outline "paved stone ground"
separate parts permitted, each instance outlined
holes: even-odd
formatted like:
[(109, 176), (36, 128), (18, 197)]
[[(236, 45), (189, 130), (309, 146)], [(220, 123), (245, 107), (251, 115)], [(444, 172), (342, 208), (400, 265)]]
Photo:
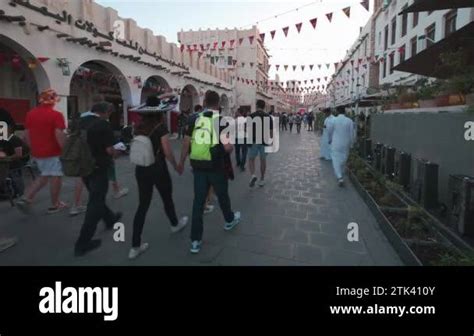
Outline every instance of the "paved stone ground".
[[(83, 217), (70, 218), (66, 213), (49, 216), (45, 214), (49, 198), (47, 190), (39, 195), (34, 216), (28, 217), (11, 208), (7, 202), (0, 202), (0, 235), (17, 236), (20, 240), (18, 245), (0, 254), (0, 265), (154, 265), (224, 265), (303, 266), (308, 265), (343, 266), (402, 265), (399, 259), (381, 232), (369, 210), (351, 185), (344, 189), (337, 188), (330, 163), (319, 161), (319, 138), (313, 133), (302, 131), (301, 135), (284, 133), (281, 137), (281, 148), (279, 153), (270, 156), (267, 187), (250, 191), (248, 187), (249, 175), (238, 172), (235, 181), (231, 183), (230, 191), (234, 209), (242, 211), (243, 222), (231, 233), (224, 232), (222, 215), (219, 210), (205, 217), (204, 245), (200, 255), (194, 256), (189, 253), (189, 228), (177, 236), (171, 235), (161, 202), (156, 192), (144, 230), (144, 241), (150, 242), (150, 250), (134, 262), (128, 261), (127, 256), (131, 239), (132, 223), (137, 204), (137, 193), (132, 167), (125, 157), (118, 162), (118, 175), (122, 183), (131, 189), (131, 194), (120, 200), (110, 200), (111, 208), (125, 212), (123, 221), (126, 225), (126, 243), (114, 243), (111, 233), (105, 233), (100, 226), (97, 236), (103, 239), (103, 247), (83, 258), (73, 258), (73, 245), (81, 226)], [(174, 197), (178, 214), (191, 216), (192, 198), (192, 175), (188, 168), (186, 174), (180, 178), (174, 173)], [(347, 239), (347, 225), (352, 222), (359, 223), (361, 242), (349, 243)], [(67, 178), (63, 193), (65, 201), (71, 201), (74, 181)], [(175, 140), (174, 149), (178, 153), (180, 144)]]

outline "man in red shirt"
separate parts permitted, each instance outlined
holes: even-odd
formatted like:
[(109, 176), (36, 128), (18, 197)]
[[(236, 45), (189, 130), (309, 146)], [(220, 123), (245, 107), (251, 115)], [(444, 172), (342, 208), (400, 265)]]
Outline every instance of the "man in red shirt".
[(34, 198), (39, 191), (49, 183), (50, 183), (52, 205), (48, 210), (49, 214), (57, 213), (67, 206), (59, 200), (59, 197), (62, 185), (62, 178), (63, 174), (60, 159), (61, 152), (65, 142), (66, 136), (64, 131), (66, 127), (64, 117), (60, 112), (54, 110), (54, 107), (60, 100), (57, 94), (53, 89), (42, 92), (39, 98), (40, 105), (32, 110), (27, 115), (25, 125), (25, 138), (31, 149), (31, 155), (36, 162), (40, 172), (41, 176), (33, 182), (26, 192), (24, 198), (17, 203), (21, 210), (27, 210), (28, 206), (33, 202)]

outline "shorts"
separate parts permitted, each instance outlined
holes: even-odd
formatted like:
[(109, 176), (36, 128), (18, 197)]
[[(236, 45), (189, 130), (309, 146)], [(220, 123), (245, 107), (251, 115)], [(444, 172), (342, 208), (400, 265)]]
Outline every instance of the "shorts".
[(48, 158), (33, 158), (36, 163), (42, 177), (62, 177), (63, 175), (62, 165), (59, 157), (52, 157)]
[(266, 159), (267, 155), (268, 155), (265, 150), (267, 146), (263, 145), (251, 145), (248, 151), (248, 156), (250, 160), (253, 160), (257, 158), (257, 156), (260, 156), (261, 159)]

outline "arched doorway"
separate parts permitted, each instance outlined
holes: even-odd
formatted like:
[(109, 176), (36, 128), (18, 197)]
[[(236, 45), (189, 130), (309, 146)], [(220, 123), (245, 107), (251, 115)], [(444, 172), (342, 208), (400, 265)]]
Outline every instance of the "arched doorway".
[(131, 94), (127, 79), (120, 71), (120, 70), (110, 63), (98, 60), (93, 60), (83, 64), (77, 69), (72, 77), (70, 85), (70, 96), (68, 102), (68, 119), (72, 120), (76, 118), (81, 114), (90, 110), (95, 101), (102, 99), (113, 104), (115, 108), (115, 112), (110, 119), (111, 124), (115, 130), (119, 130), (125, 123), (124, 111)]
[(18, 126), (23, 126), (27, 112), (37, 104), (38, 92), (50, 87), (50, 81), (40, 61), (46, 61), (46, 59), (38, 60), (35, 56), (22, 46), (4, 35), (0, 35), (0, 108), (4, 108), (11, 114)]
[(180, 97), (180, 111), (183, 112), (187, 112), (192, 113), (194, 109), (194, 106), (198, 104), (199, 102), (199, 94), (196, 88), (192, 85), (187, 85), (182, 89)]
[(146, 102), (147, 98), (152, 95), (159, 95), (169, 91), (170, 90), (170, 86), (166, 80), (163, 77), (159, 76), (150, 76), (145, 82), (142, 90), (141, 97), (141, 102), (142, 104)]
[(227, 95), (223, 94), (221, 97), (221, 99), (220, 103), (222, 111), (222, 115), (226, 116), (230, 116), (231, 115), (229, 98), (228, 99)]

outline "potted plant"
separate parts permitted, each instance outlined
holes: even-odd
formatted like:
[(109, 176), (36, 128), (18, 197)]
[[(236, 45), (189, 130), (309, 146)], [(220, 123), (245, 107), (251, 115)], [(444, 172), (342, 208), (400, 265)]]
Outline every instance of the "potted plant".
[(417, 89), (416, 93), (418, 102), (420, 108), (432, 108), (437, 106), (435, 98), (439, 91), (439, 87), (438, 82), (430, 82), (426, 77), (417, 83)]
[[(469, 54), (463, 49), (461, 48), (456, 51), (448, 52), (441, 54), (441, 67), (438, 69), (451, 75), (448, 79), (442, 82), (441, 87), (442, 91), (448, 96), (448, 105), (465, 105), (467, 102), (467, 95), (471, 94), (474, 89), (474, 66), (469, 64)], [(468, 97), (471, 103), (472, 97)]]

